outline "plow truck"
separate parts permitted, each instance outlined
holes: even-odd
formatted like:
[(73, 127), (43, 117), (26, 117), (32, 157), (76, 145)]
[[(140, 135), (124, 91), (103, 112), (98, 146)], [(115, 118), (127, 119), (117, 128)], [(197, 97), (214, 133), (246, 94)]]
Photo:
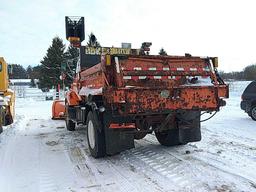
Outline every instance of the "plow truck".
[(0, 134), (3, 130), (3, 126), (5, 126), (9, 125), (13, 123), (14, 115), (14, 109), (15, 97), (14, 92), (10, 89), (9, 88), (8, 69), (7, 63), (5, 61), (3, 57), (0, 57)]
[(184, 145), (190, 142), (201, 141), (201, 135), (200, 126), (203, 119), (201, 116), (205, 113), (210, 113), (212, 117), (221, 107), (225, 105), (225, 100), (229, 95), (228, 85), (222, 80), (217, 71), (218, 63), (218, 57), (205, 57), (191, 56), (189, 53), (184, 56), (171, 56), (149, 55), (151, 43), (147, 42), (143, 43), (139, 49), (132, 49), (130, 44), (125, 43), (121, 48), (110, 47), (82, 46), (81, 43), (84, 39), (84, 17), (78, 18), (66, 17), (66, 35), (71, 44), (80, 50), (80, 57), (77, 67), (76, 74), (70, 89), (66, 94), (65, 105), (65, 116), (66, 126), (69, 131), (74, 131), (77, 124), (86, 125), (87, 139), (90, 152), (93, 157), (98, 158), (107, 155), (112, 155), (134, 147), (134, 140), (143, 138), (148, 134), (154, 134), (161, 145), (167, 146)]

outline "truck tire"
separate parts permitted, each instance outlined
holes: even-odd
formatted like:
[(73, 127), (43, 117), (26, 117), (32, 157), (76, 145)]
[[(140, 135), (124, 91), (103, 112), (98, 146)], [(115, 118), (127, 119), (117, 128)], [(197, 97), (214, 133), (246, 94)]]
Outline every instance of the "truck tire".
[(251, 111), (250, 109), (249, 115), (255, 122), (256, 120), (256, 105), (252, 106)]
[(179, 141), (179, 129), (172, 129), (168, 130), (159, 132), (155, 132), (155, 135), (157, 139), (160, 144), (165, 146), (169, 146), (184, 145), (188, 143), (186, 142), (183, 143)]
[(65, 121), (66, 123), (66, 127), (68, 131), (75, 131), (75, 125), (76, 125), (73, 121), (68, 119), (67, 117)]
[(146, 132), (136, 132), (134, 135), (134, 139), (139, 140), (144, 138), (147, 134)]
[(98, 119), (96, 115), (91, 110), (88, 114), (86, 123), (87, 127), (86, 129), (87, 131), (87, 139), (90, 152), (93, 157), (96, 158), (104, 157), (106, 154), (105, 138), (104, 129), (100, 129), (102, 125), (102, 124)]
[(66, 107), (66, 116), (65, 121), (67, 130), (71, 131), (75, 131), (75, 129), (76, 123), (71, 120), (70, 120), (68, 111), (68, 107)]

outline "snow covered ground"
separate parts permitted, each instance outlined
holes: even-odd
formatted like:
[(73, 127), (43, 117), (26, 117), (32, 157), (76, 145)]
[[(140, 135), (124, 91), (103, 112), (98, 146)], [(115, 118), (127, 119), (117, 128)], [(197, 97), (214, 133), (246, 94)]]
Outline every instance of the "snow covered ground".
[(25, 192), (68, 191), (72, 192), (79, 191), (139, 191), (213, 191), (217, 192), (232, 191), (256, 191), (256, 122), (240, 109), (240, 95), (248, 82), (232, 82), (230, 97), (226, 105), (214, 118), (202, 124), (202, 141), (182, 146), (168, 148), (160, 146), (153, 135), (149, 135), (144, 139), (136, 142), (136, 148), (123, 152), (118, 155), (101, 159), (95, 159), (90, 156), (85, 134), (85, 129), (81, 128), (74, 132), (68, 132), (65, 128), (64, 121), (51, 121), (51, 106), (52, 102), (37, 98), (18, 98), (16, 105), (16, 119), (14, 124), (6, 128), (0, 136), (0, 192)]

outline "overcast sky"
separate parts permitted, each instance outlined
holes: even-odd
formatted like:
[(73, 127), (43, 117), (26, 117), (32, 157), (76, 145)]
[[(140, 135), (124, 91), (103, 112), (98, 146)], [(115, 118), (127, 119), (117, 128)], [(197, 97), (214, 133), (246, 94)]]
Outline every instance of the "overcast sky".
[(39, 64), (45, 54), (47, 49), (51, 43), (52, 38), (58, 35), (63, 39), (65, 44), (69, 45), (65, 38), (65, 29), (64, 16), (85, 16), (85, 23), (86, 39), (84, 43), (88, 40), (88, 33), (94, 32), (102, 46), (120, 46), (122, 42), (131, 42), (133, 48), (139, 48), (141, 43), (145, 41), (149, 41), (153, 43), (151, 53), (157, 54), (162, 46), (170, 55), (184, 55), (184, 53), (188, 53), (199, 56), (218, 56), (219, 60), (220, 70), (229, 71), (233, 71), (242, 70), (245, 66), (256, 63), (256, 0), (250, 0), (154, 0), (67, 0), (0, 0), (0, 56), (3, 56), (8, 63), (16, 63), (21, 64), (25, 67)]

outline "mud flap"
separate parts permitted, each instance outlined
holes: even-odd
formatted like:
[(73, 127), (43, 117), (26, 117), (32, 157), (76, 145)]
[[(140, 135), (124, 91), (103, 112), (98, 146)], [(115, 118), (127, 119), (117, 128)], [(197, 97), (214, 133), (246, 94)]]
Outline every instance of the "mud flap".
[(109, 155), (113, 155), (129, 149), (134, 148), (134, 134), (130, 133), (130, 131), (129, 130), (115, 129), (110, 129), (109, 127), (110, 123), (113, 119), (110, 114), (105, 114), (104, 116), (105, 134), (106, 150), (106, 154)]
[(200, 141), (201, 139), (201, 129), (199, 128), (193, 128), (185, 129), (181, 128), (180, 130), (179, 128), (179, 139), (180, 143), (184, 143), (193, 142)]
[(178, 115), (177, 116), (178, 120), (179, 138), (180, 143), (184, 143), (200, 141), (201, 139), (201, 135), (200, 116), (201, 111), (189, 111), (187, 112), (182, 113)]
[(107, 155), (111, 155), (122, 152), (122, 151), (134, 148), (134, 138), (133, 134), (130, 134), (126, 132), (128, 131), (116, 130), (110, 129), (108, 128), (105, 133), (106, 149), (106, 151)]

